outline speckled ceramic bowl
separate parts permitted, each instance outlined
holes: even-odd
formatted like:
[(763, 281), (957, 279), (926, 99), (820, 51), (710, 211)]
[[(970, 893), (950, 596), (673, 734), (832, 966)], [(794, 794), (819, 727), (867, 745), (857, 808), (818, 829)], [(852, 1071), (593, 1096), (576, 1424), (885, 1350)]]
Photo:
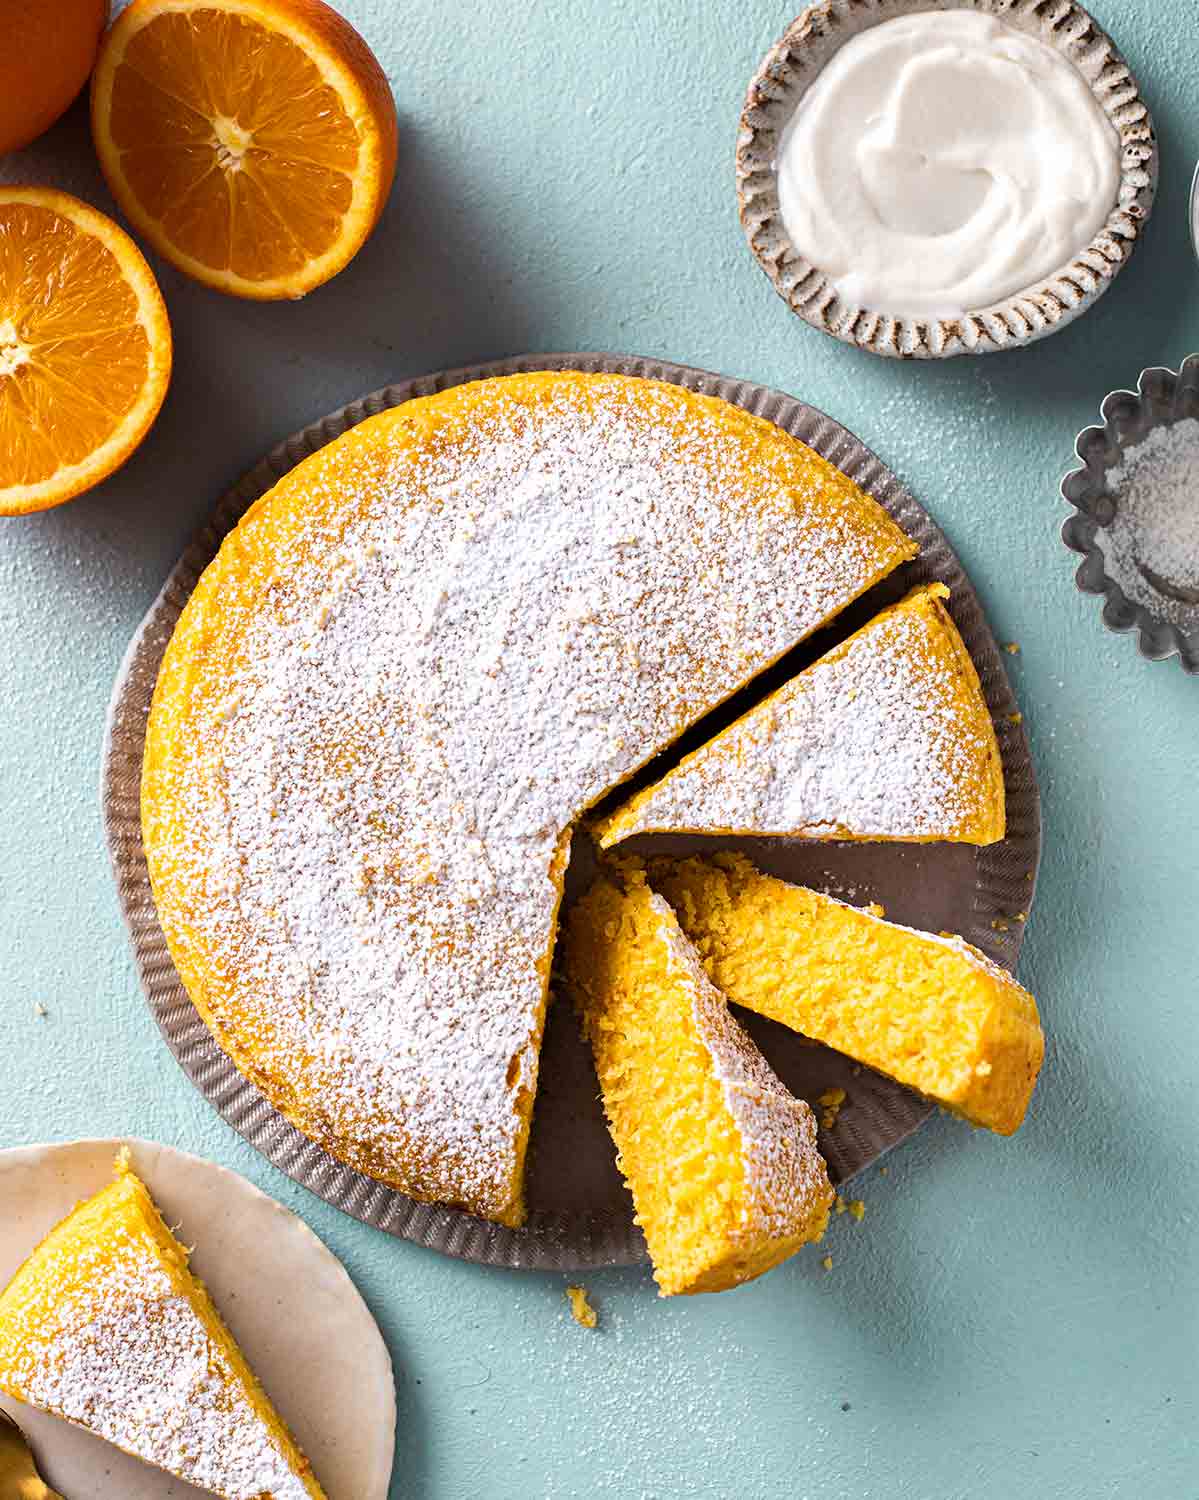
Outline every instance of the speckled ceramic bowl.
[[(898, 358), (940, 358), (963, 354), (982, 354), (1025, 345), (1058, 330), (1088, 309), (1106, 290), (1136, 247), (1155, 198), (1159, 156), (1152, 119), (1133, 75), (1109, 37), (1082, 7), (1067, 0), (823, 0), (803, 11), (768, 54), (750, 85), (742, 116), (737, 152), (737, 180), (741, 219), (752, 251), (787, 305), (815, 328), (872, 353)], [(782, 131), (821, 69), (847, 40), (876, 25), (907, 13), (968, 8), (994, 14), (1015, 28), (1039, 37), (1067, 57), (1086, 79), (1122, 141), (1122, 173), (1117, 201), (1105, 224), (1086, 249), (1050, 277), (995, 306), (960, 319), (913, 318), (884, 314), (846, 302), (830, 279), (791, 242), (779, 208), (775, 160)]]
[(1096, 534), (1114, 519), (1117, 498), (1109, 491), (1107, 473), (1121, 465), (1124, 450), (1141, 442), (1152, 428), (1199, 416), (1199, 355), (1191, 355), (1178, 371), (1157, 367), (1142, 371), (1135, 391), (1119, 390), (1107, 394), (1100, 407), (1103, 425), (1085, 428), (1077, 437), (1075, 449), (1084, 466), (1067, 474), (1061, 485), (1062, 495), (1075, 511), (1062, 526), (1062, 537), (1067, 547), (1084, 557), (1075, 574), (1079, 591), (1103, 597), (1102, 621), (1109, 630), (1121, 633), (1136, 632), (1138, 649), (1146, 659), (1161, 660), (1176, 656), (1185, 672), (1199, 676), (1199, 626), (1189, 631), (1165, 619), (1143, 605), (1128, 599), (1118, 583), (1109, 576)]

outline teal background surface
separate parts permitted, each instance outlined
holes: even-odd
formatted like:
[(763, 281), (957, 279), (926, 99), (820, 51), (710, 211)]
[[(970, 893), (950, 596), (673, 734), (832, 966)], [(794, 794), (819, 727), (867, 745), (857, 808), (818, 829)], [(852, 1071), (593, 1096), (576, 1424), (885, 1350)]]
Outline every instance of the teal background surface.
[[(719, 1497), (723, 1500), (986, 1500), (1198, 1497), (1199, 1098), (1199, 682), (1101, 629), (1098, 601), (1075, 593), (1056, 486), (1104, 392), (1199, 348), (1199, 276), (1186, 229), (1187, 189), (1199, 145), (1199, 16), (1192, 0), (1097, 0), (1092, 8), (1126, 53), (1156, 114), (1163, 158), (1160, 197), (1143, 247), (1098, 307), (1060, 334), (1023, 352), (923, 365), (882, 362), (818, 335), (788, 312), (748, 254), (737, 221), (731, 164), (738, 112), (752, 70), (794, 12), (767, 0), (561, 0), (552, 7), (442, 0), (341, 0), (390, 73), (403, 132), (397, 185), (381, 228), (344, 275), (300, 304), (250, 305), (210, 293), (157, 263), (177, 339), (174, 385), (149, 441), (110, 483), (59, 511), (0, 525), (0, 1145), (127, 1131), (182, 1146), (232, 1166), (303, 1215), (345, 1263), (383, 1326), (400, 1380), (395, 1500)], [(1050, 1049), (1027, 1125), (1007, 1142), (940, 1117), (857, 1183), (866, 1220), (835, 1219), (825, 1243), (735, 1294), (662, 1303), (643, 1268), (587, 1276), (602, 1326), (589, 1334), (569, 1321), (562, 1277), (479, 1269), (385, 1237), (328, 1208), (267, 1165), (196, 1095), (162, 1043), (137, 986), (101, 839), (97, 785), (105, 705), (126, 642), (176, 556), (218, 496), (282, 436), (361, 393), (404, 376), (504, 354), (577, 347), (653, 354), (779, 386), (841, 419), (897, 470), (951, 536), (1005, 642), (1045, 796), (1045, 861), (1020, 973), (1041, 1003)], [(36, 146), (2, 164), (4, 178), (64, 185), (111, 212), (79, 107)]]

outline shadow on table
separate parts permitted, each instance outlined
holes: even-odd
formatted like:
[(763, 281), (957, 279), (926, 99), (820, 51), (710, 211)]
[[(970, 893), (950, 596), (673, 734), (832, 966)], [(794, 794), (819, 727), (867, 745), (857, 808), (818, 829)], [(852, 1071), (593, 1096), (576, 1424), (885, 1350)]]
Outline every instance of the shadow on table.
[[(64, 581), (94, 586), (88, 564), (103, 566), (102, 585), (146, 600), (221, 495), (281, 439), (325, 413), (396, 379), (532, 348), (539, 343), (537, 304), (530, 268), (514, 263), (485, 203), (463, 193), (450, 147), (403, 122), (396, 182), (379, 227), (344, 272), (299, 302), (254, 303), (204, 288), (151, 255), (171, 316), (175, 347), (172, 385), (155, 426), (131, 460), (107, 482), (68, 505), (18, 523)], [(94, 159), (85, 110), (78, 106), (39, 143), (5, 161), (3, 177), (59, 185), (119, 218)]]

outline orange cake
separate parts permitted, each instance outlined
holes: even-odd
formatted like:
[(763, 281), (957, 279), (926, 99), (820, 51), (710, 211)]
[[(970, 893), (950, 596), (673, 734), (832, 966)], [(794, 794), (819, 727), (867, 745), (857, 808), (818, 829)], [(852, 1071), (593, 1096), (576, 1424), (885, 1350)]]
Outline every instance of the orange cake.
[(948, 588), (936, 583), (911, 592), (692, 754), (656, 783), (632, 797), (596, 826), (601, 847), (609, 847), (635, 834), (654, 831), (801, 836), (807, 838), (991, 843), (1004, 837), (1005, 812), (1002, 764), (991, 719), (972, 660), (945, 606)]
[(628, 1182), (662, 1295), (724, 1290), (760, 1275), (823, 1233), (834, 1195), (817, 1145), (813, 1111), (783, 1087), (708, 978), (667, 903), (648, 888), (643, 870), (630, 864), (599, 879), (571, 913), (564, 938), (566, 979), (592, 1047), (620, 1169)]
[(142, 793), (144, 840), (158, 913), (182, 981), (222, 1047), (279, 1110), (335, 1157), (417, 1198), (450, 1203), (510, 1225), (523, 1220), (522, 1167), (536, 1082), (552, 944), (572, 824), (589, 807), (720, 702), (916, 550), (880, 507), (821, 458), (774, 426), (725, 403), (658, 382), (611, 375), (539, 373), (469, 383), (376, 415), (300, 464), (250, 510), (198, 584), (166, 651), (148, 723)]
[(114, 1182), (80, 1205), (36, 1248), (0, 1297), (0, 1389), (16, 1399), (76, 1423), (131, 1454), (225, 1500), (323, 1500), (323, 1492), (204, 1289), (188, 1267), (188, 1253), (166, 1227), (147, 1190), (122, 1155)]
[(723, 852), (710, 860), (654, 861), (649, 870), (652, 883), (671, 902), (713, 981), (732, 1001), (782, 1023), (914, 1089), (971, 1122), (1005, 1135), (1013, 1133), (1023, 1120), (1042, 1060), (1044, 1041), (1034, 1000), (1007, 972), (961, 938), (913, 931), (805, 888), (762, 874), (743, 856)]

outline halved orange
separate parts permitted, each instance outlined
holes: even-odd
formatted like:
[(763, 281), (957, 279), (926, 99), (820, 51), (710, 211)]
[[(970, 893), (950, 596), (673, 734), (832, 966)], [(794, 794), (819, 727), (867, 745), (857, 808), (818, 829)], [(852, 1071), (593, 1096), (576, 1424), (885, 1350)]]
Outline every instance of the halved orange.
[(159, 411), (169, 382), (172, 344), (167, 312), (152, 272), (128, 235), (116, 223), (71, 195), (51, 189), (0, 185), (0, 515), (22, 514), (58, 505), (98, 483), (124, 462), (144, 436)]
[(133, 0), (106, 34), (92, 82), (92, 129), (102, 168), (119, 205), (142, 236), (177, 267), (212, 287), (248, 298), (300, 297), (342, 270), (376, 226), (394, 177), (397, 137), (396, 109), (385, 75), (361, 36), (322, 0)]

